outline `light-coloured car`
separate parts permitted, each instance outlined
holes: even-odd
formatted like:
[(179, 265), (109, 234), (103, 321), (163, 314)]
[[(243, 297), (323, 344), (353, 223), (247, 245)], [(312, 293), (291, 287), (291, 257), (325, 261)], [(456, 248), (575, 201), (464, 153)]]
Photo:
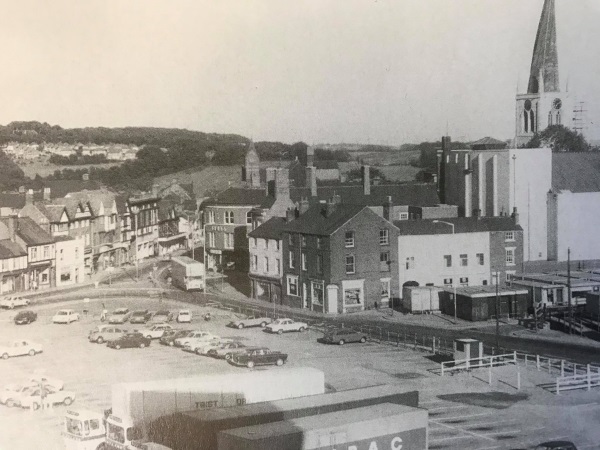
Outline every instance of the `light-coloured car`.
[(48, 386), (51, 390), (56, 391), (62, 390), (64, 386), (64, 381), (40, 376), (36, 376), (31, 378), (20, 384), (10, 384), (5, 386), (0, 392), (0, 403), (4, 404), (9, 407), (18, 406), (20, 405), (20, 399), (24, 392), (32, 388), (38, 387), (41, 385)]
[(0, 346), (0, 357), (3, 359), (8, 359), (9, 357), (27, 355), (33, 356), (43, 351), (43, 347), (39, 344), (29, 340), (16, 340)]
[(0, 301), (0, 307), (11, 309), (15, 308), (16, 307), (26, 306), (30, 304), (30, 300), (26, 299), (16, 296), (8, 296), (10, 297), (5, 297), (1, 300)]
[(176, 320), (179, 323), (191, 323), (192, 319), (192, 314), (190, 310), (180, 310), (178, 313)]
[(109, 324), (122, 324), (126, 323), (129, 319), (132, 313), (128, 308), (118, 308), (113, 311), (108, 320)]
[[(57, 404), (61, 403), (67, 405), (71, 405), (75, 399), (75, 392), (62, 390), (56, 391), (49, 387), (40, 388), (40, 387), (28, 388), (20, 397), (20, 406), (24, 408), (30, 408), (37, 411), (44, 403)], [(42, 389), (44, 389), (44, 396), (42, 396)]]
[(64, 309), (58, 311), (52, 318), (52, 322), (58, 324), (69, 324), (75, 321), (79, 321), (79, 314), (71, 309)]
[(162, 337), (165, 331), (169, 331), (173, 330), (173, 326), (166, 324), (157, 324), (148, 328), (136, 330), (144, 336), (150, 339), (158, 339)]
[(101, 344), (105, 342), (109, 342), (118, 339), (122, 336), (127, 333), (127, 330), (120, 327), (121, 326), (107, 325), (101, 325), (90, 331), (87, 339), (91, 342), (95, 342)]
[(207, 355), (210, 350), (219, 348), (222, 345), (233, 341), (229, 339), (222, 339), (218, 340), (214, 339), (207, 342), (193, 342), (185, 346), (183, 350), (193, 352), (199, 355)]
[(256, 327), (260, 326), (260, 327), (264, 328), (273, 321), (272, 319), (262, 316), (250, 316), (244, 319), (239, 319), (231, 322), (227, 325), (234, 328), (242, 329), (248, 327)]
[(194, 343), (207, 342), (211, 340), (219, 339), (219, 337), (214, 335), (209, 332), (197, 330), (190, 333), (189, 335), (175, 340), (175, 346), (183, 347), (194, 342)]
[(242, 343), (238, 342), (231, 342), (227, 343), (222, 343), (219, 347), (211, 349), (207, 352), (207, 355), (219, 359), (231, 359), (232, 356), (237, 353), (246, 351), (249, 347)]
[(297, 322), (291, 319), (287, 318), (282, 318), (274, 321), (272, 323), (265, 327), (265, 331), (272, 333), (282, 334), (284, 332), (291, 332), (295, 331), (298, 332), (302, 332), (308, 329), (308, 324), (301, 322)]

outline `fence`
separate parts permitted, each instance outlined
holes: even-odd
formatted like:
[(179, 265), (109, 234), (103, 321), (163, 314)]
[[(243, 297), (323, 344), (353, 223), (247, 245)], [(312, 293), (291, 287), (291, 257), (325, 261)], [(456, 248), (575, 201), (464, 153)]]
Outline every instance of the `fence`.
[(556, 379), (556, 394), (559, 395), (561, 391), (584, 389), (591, 390), (592, 387), (600, 387), (600, 367), (587, 364), (585, 373), (581, 374), (576, 374), (569, 376), (561, 376)]
[(510, 364), (517, 365), (517, 351), (501, 355), (489, 356), (485, 356), (461, 360), (456, 360), (444, 362), (441, 363), (441, 376), (447, 373), (451, 373), (455, 371), (469, 370), (473, 368), (480, 368), (491, 367), (489, 368)]

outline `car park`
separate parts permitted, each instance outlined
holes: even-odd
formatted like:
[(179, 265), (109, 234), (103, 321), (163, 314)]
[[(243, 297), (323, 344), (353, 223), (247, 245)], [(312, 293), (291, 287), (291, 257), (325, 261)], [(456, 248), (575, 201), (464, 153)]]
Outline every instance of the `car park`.
[(261, 347), (234, 354), (231, 359), (227, 360), (232, 364), (238, 366), (244, 366), (250, 368), (252, 368), (257, 365), (274, 365), (281, 366), (287, 361), (288, 355), (281, 352), (262, 347)]
[(307, 323), (301, 322), (297, 322), (291, 319), (287, 318), (282, 318), (274, 321), (263, 329), (268, 332), (273, 333), (281, 334), (284, 332), (292, 332), (294, 331), (298, 332), (302, 332), (309, 328)]
[(119, 326), (109, 325), (101, 325), (90, 331), (87, 339), (91, 342), (95, 342), (101, 344), (105, 342), (109, 342), (118, 339), (122, 336), (128, 332)]
[(175, 346), (182, 347), (189, 344), (193, 341), (198, 341), (196, 342), (204, 341), (208, 341), (214, 339), (218, 339), (218, 337), (209, 332), (198, 330), (190, 332), (187, 336), (175, 339)]
[(33, 311), (29, 310), (24, 310), (17, 313), (17, 314), (14, 318), (14, 323), (18, 325), (29, 324), (37, 320), (37, 315), (38, 314)]
[(39, 344), (32, 341), (26, 340), (17, 340), (0, 346), (0, 357), (3, 359), (7, 359), (10, 357), (18, 356), (27, 355), (33, 356), (43, 351), (43, 347)]
[(58, 311), (52, 318), (52, 322), (56, 324), (69, 324), (79, 320), (79, 314), (71, 309), (64, 309)]
[(185, 337), (192, 332), (189, 330), (176, 330), (172, 329), (174, 330), (165, 331), (162, 336), (159, 340), (160, 344), (170, 346), (175, 346), (175, 340), (179, 338)]
[(122, 324), (126, 323), (129, 319), (131, 315), (131, 311), (127, 308), (119, 308), (115, 310), (114, 310), (112, 314), (110, 316), (108, 320), (109, 324)]
[(191, 323), (192, 319), (192, 314), (190, 310), (180, 310), (178, 313), (176, 320), (179, 323)]
[(140, 333), (149, 339), (158, 339), (162, 337), (165, 331), (169, 331), (173, 330), (173, 326), (163, 323), (157, 324), (148, 328), (137, 330)]
[(256, 327), (260, 326), (260, 327), (264, 328), (273, 321), (270, 318), (262, 316), (250, 316), (244, 319), (240, 319), (233, 321), (228, 324), (229, 327), (241, 329), (249, 327)]
[(151, 321), (153, 323), (162, 323), (171, 322), (173, 319), (173, 315), (170, 311), (166, 310), (159, 310), (154, 313), (152, 318)]
[(367, 340), (367, 336), (364, 334), (355, 330), (348, 328), (329, 328), (324, 332), (324, 336), (319, 340), (322, 342), (332, 344), (336, 344), (343, 345), (346, 343), (356, 342), (365, 343)]
[(115, 340), (107, 342), (107, 346), (118, 350), (124, 348), (136, 348), (134, 347), (144, 348), (149, 346), (152, 340), (148, 338), (140, 333), (135, 332), (133, 333), (128, 333)]
[(207, 355), (219, 359), (230, 359), (235, 354), (247, 351), (251, 347), (248, 347), (244, 344), (240, 342), (227, 342), (219, 345), (218, 347), (208, 350)]
[(148, 322), (151, 318), (152, 317), (152, 313), (150, 313), (147, 309), (145, 310), (139, 310), (133, 311), (128, 321), (132, 324), (144, 324)]
[[(75, 393), (71, 391), (55, 390), (47, 386), (45, 387), (36, 387), (25, 390), (19, 398), (20, 406), (24, 408), (30, 408), (37, 411), (44, 403), (53, 404), (63, 404), (68, 405), (72, 404), (75, 399)], [(42, 389), (45, 391), (42, 396)]]
[(21, 297), (15, 296), (10, 296), (8, 297), (4, 297), (0, 302), (0, 307), (9, 309), (13, 309), (16, 307), (21, 307), (30, 305), (30, 300)]

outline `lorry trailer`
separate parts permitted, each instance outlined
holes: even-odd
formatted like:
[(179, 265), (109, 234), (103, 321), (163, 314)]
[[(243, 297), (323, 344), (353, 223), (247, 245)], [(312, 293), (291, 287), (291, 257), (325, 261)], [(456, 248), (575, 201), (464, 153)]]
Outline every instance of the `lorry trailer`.
[(174, 450), (213, 450), (217, 448), (217, 436), (220, 431), (230, 429), (293, 419), (383, 403), (401, 404), (413, 407), (418, 407), (418, 391), (407, 391), (400, 385), (379, 385), (374, 386), (303, 397), (250, 404), (227, 408), (214, 408), (206, 410), (183, 412), (161, 418), (150, 425), (150, 439), (168, 446)]
[(396, 404), (384, 403), (376, 405), (289, 420), (222, 431), (218, 435), (218, 450), (385, 450), (423, 450), (428, 448), (428, 412), (422, 409)]
[(112, 386), (112, 412), (106, 420), (106, 450), (134, 449), (132, 440), (149, 440), (149, 425), (161, 417), (171, 415), (177, 412), (203, 409), (238, 406), (250, 403), (265, 402), (283, 399), (321, 394), (325, 393), (325, 384), (324, 373), (317, 369), (306, 367), (268, 371), (240, 372), (205, 375), (196, 377), (116, 384)]
[(171, 275), (173, 285), (187, 291), (192, 290), (205, 290), (205, 267), (203, 263), (186, 256), (178, 256), (171, 259)]

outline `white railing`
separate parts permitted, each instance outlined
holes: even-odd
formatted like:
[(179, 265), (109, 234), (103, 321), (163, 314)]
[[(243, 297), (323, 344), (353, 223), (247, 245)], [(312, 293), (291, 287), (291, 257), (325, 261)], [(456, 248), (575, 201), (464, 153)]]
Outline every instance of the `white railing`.
[(561, 391), (584, 389), (591, 390), (592, 387), (600, 387), (600, 370), (597, 366), (587, 365), (586, 368), (586, 373), (582, 374), (577, 374), (569, 376), (561, 376), (556, 379), (556, 394), (559, 395)]
[(494, 367), (510, 364), (517, 365), (517, 352), (500, 355), (486, 356), (461, 360), (446, 361), (441, 363), (441, 377), (446, 373), (450, 373), (456, 371), (468, 370), (477, 368)]

